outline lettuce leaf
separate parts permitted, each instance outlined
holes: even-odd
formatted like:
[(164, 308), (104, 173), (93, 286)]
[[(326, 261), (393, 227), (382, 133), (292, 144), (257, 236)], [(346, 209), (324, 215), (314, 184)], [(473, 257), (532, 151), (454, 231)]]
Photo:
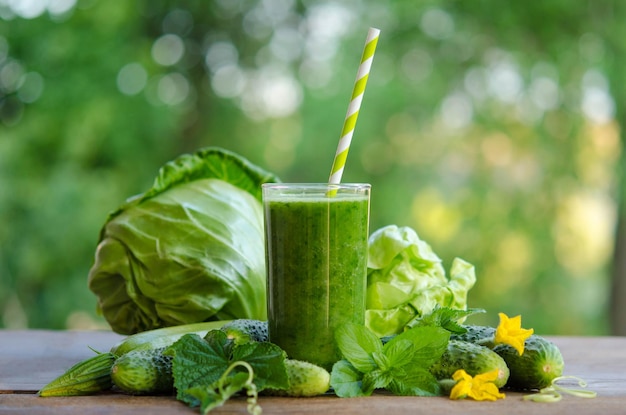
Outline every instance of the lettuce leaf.
[(380, 337), (401, 333), (407, 324), (415, 318), (429, 313), (437, 306), (459, 309), (467, 309), (467, 294), (476, 282), (475, 270), (473, 265), (459, 258), (455, 258), (450, 269), (450, 277), (446, 276), (442, 261), (434, 252), (428, 243), (420, 239), (416, 232), (411, 228), (388, 225), (372, 233), (369, 240), (366, 310), (366, 326)]
[(127, 334), (168, 326), (213, 320), (244, 318), (266, 319), (266, 288), (263, 220), (260, 189), (262, 183), (280, 181), (276, 176), (259, 168), (237, 154), (212, 146), (191, 154), (185, 154), (166, 164), (160, 169), (152, 187), (142, 194), (132, 197), (109, 215), (100, 233), (94, 263), (88, 275), (89, 288), (98, 296), (98, 308), (116, 333)]

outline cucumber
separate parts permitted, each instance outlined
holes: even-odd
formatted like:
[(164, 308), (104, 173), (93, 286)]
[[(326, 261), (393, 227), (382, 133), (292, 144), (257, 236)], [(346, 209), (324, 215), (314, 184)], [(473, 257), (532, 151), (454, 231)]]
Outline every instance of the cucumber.
[(172, 356), (164, 355), (163, 352), (166, 348), (159, 348), (155, 349), (143, 349), (130, 351), (117, 359), (113, 365), (110, 372), (111, 379), (114, 385), (121, 390), (126, 393), (134, 395), (153, 395), (171, 393), (173, 389), (174, 380), (172, 374)]
[(112, 385), (110, 372), (116, 358), (115, 354), (109, 353), (101, 353), (76, 364), (63, 374), (43, 387), (37, 394), (42, 397), (59, 396), (71, 396), (90, 395), (101, 391), (110, 389)]
[(228, 338), (233, 340), (237, 344), (242, 344), (252, 342), (267, 342), (269, 338), (268, 331), (268, 325), (267, 321), (263, 321), (251, 319), (238, 319), (229, 322), (222, 326), (221, 330), (226, 333)]
[(224, 320), (222, 321), (216, 321), (195, 323), (168, 327), (146, 331), (129, 336), (122, 341), (111, 348), (110, 352), (115, 354), (121, 356), (133, 350), (142, 349), (152, 349), (170, 346), (185, 334), (197, 334), (203, 338), (209, 330), (219, 329), (234, 320)]
[(46, 385), (39, 392), (39, 396), (69, 396), (88, 395), (112, 389), (111, 370), (116, 359), (134, 350), (150, 350), (167, 347), (176, 342), (179, 338), (188, 333), (194, 333), (203, 337), (211, 330), (217, 329), (234, 320), (224, 320), (189, 324), (156, 329), (131, 335), (112, 347), (108, 353), (103, 353), (75, 364), (63, 374)]
[(451, 379), (453, 374), (460, 369), (464, 369), (469, 375), (474, 376), (492, 371), (498, 369), (498, 376), (494, 383), (499, 389), (504, 386), (509, 378), (510, 372), (506, 363), (502, 357), (487, 347), (468, 342), (457, 340), (450, 340), (447, 348), (440, 359), (430, 367), (430, 371), (437, 380), (444, 380)]
[[(494, 338), (496, 329), (494, 327), (475, 325), (462, 325), (462, 327), (466, 329), (466, 333), (459, 333), (451, 332), (450, 340), (458, 340), (477, 344), (491, 348), (495, 345), (493, 340)], [(392, 340), (397, 334), (380, 337), (383, 345)]]
[(560, 350), (554, 343), (544, 338), (537, 335), (531, 335), (525, 342), (524, 352), (521, 356), (514, 347), (504, 344), (496, 345), (493, 350), (503, 358), (510, 370), (510, 376), (506, 386), (510, 388), (523, 390), (540, 389), (549, 386), (553, 379), (562, 375), (564, 367), (564, 360)]
[(308, 362), (292, 359), (286, 359), (285, 362), (289, 383), (289, 388), (285, 390), (271, 389), (267, 389), (262, 392), (265, 394), (276, 396), (303, 397), (309, 397), (321, 395), (327, 392), (330, 388), (330, 373), (324, 368)]
[(495, 346), (494, 342), (494, 338), (496, 330), (494, 327), (487, 326), (471, 325), (463, 325), (462, 327), (468, 330), (464, 333), (452, 333), (450, 337), (451, 340), (457, 340), (469, 342), (482, 345), (491, 348)]

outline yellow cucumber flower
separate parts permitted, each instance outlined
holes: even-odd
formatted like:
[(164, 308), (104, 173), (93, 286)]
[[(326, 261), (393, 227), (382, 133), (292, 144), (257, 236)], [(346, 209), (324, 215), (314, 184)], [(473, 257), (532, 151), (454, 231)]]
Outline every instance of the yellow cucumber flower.
[(524, 351), (525, 340), (532, 335), (534, 331), (533, 329), (525, 329), (521, 328), (521, 314), (510, 319), (505, 313), (499, 313), (500, 322), (496, 330), (494, 340), (495, 344), (507, 344), (513, 347), (518, 351), (519, 355), (522, 355)]
[(453, 380), (457, 381), (450, 393), (450, 399), (463, 399), (468, 397), (478, 401), (483, 400), (493, 401), (505, 398), (505, 394), (500, 392), (494, 382), (498, 376), (498, 368), (492, 371), (477, 375), (473, 377), (466, 373), (464, 369), (458, 369), (453, 375)]

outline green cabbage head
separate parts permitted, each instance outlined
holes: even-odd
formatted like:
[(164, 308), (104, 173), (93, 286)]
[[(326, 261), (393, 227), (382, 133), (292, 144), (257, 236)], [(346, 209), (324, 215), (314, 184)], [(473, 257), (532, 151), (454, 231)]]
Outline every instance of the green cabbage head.
[(98, 309), (116, 333), (129, 334), (157, 328), (204, 321), (243, 318), (266, 319), (266, 279), (261, 183), (280, 181), (277, 177), (263, 170), (236, 154), (220, 148), (210, 147), (191, 154), (185, 154), (164, 165), (149, 190), (128, 200), (109, 215), (101, 231), (93, 265), (88, 276), (89, 289), (98, 297)]

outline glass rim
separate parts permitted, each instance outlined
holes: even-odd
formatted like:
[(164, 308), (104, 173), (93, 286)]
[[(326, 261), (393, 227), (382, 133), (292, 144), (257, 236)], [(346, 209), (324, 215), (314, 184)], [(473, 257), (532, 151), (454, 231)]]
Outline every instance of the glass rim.
[(263, 183), (261, 188), (268, 189), (300, 189), (298, 188), (307, 189), (324, 189), (328, 190), (341, 189), (367, 189), (371, 188), (371, 184), (367, 183), (340, 183), (336, 184), (328, 183), (304, 183), (289, 182), (285, 183)]

